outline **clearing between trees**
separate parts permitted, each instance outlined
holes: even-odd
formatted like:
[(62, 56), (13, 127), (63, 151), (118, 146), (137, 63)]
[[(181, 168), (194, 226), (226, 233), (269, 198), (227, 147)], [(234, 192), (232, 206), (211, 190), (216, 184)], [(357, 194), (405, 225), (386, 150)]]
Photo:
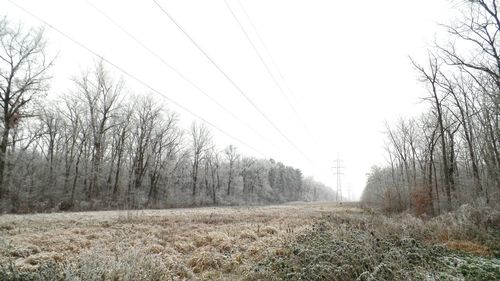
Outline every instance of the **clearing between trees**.
[(306, 280), (500, 280), (500, 261), (499, 257), (500, 231), (496, 222), (500, 214), (490, 209), (477, 209), (466, 205), (453, 212), (425, 221), (407, 214), (387, 216), (369, 209), (358, 208), (356, 204), (312, 203), (299, 203), (258, 207), (210, 207), (185, 209), (65, 213), (0, 216), (0, 280)]

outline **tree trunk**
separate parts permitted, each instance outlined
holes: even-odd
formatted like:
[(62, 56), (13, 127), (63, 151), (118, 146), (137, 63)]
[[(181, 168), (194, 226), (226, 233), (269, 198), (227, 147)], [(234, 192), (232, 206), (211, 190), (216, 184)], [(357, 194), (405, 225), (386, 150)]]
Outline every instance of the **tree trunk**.
[(2, 139), (0, 143), (0, 199), (2, 199), (6, 193), (6, 189), (4, 185), (5, 181), (4, 180), (5, 170), (7, 159), (7, 149), (8, 143), (9, 129), (8, 124), (4, 123), (4, 131), (2, 135)]

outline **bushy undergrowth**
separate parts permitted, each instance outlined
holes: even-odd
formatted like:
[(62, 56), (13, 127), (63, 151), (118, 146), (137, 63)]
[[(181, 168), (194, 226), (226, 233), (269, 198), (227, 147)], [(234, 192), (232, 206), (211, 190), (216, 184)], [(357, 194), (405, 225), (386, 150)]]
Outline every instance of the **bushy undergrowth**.
[(312, 229), (300, 235), (286, 247), (283, 256), (270, 256), (254, 269), (255, 273), (249, 275), (248, 280), (262, 279), (285, 280), (409, 280), (422, 279), (436, 271), (439, 267), (435, 252), (441, 250), (423, 247), (417, 240), (403, 234), (401, 229), (394, 231), (389, 231), (383, 236), (376, 225), (363, 220), (353, 219), (341, 219), (335, 216), (323, 219), (314, 224)]
[[(497, 250), (499, 243), (499, 226), (483, 227), (484, 221), (495, 215), (494, 211), (478, 210), (466, 205), (455, 212), (425, 222), (410, 215), (400, 215), (389, 218), (382, 215), (328, 215), (316, 221), (312, 227), (287, 244), (280, 254), (270, 252), (266, 257), (247, 274), (246, 280), (427, 280), (500, 280), (500, 261)], [(456, 245), (468, 245), (459, 247)]]
[[(432, 219), (426, 223), (424, 229), (427, 235), (426, 239), (432, 239), (437, 242), (445, 242), (456, 241), (469, 242), (461, 244), (464, 246), (472, 246), (471, 242), (477, 245), (484, 245), (487, 250), (481, 254), (491, 255), (500, 259), (500, 211), (485, 207), (481, 208), (473, 207), (469, 205), (463, 205), (455, 211), (437, 217)], [(481, 249), (476, 249), (480, 255)]]

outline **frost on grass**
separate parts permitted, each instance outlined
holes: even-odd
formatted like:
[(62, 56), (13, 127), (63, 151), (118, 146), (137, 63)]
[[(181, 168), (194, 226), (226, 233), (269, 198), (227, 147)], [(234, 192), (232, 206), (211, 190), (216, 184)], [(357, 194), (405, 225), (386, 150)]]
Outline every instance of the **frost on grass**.
[(453, 254), (441, 258), (442, 262), (447, 266), (447, 270), (443, 270), (438, 277), (442, 280), (452, 280), (454, 276), (463, 276), (464, 280), (500, 280), (500, 259), (490, 258), (471, 255), (462, 255)]
[(132, 212), (120, 212), (116, 211), (33, 215), (12, 215), (0, 216), (0, 280), (182, 280), (227, 279), (232, 280), (241, 275), (242, 270), (254, 264), (255, 260), (261, 259), (267, 250), (281, 244), (284, 237), (288, 235), (287, 229), (304, 229), (312, 217), (319, 216), (322, 208), (334, 212), (336, 207), (331, 205), (282, 205), (264, 207), (208, 208), (136, 211)]
[(374, 212), (328, 204), (291, 204), (265, 207), (209, 208), (125, 212), (98, 212), (19, 216), (0, 216), (0, 280), (271, 280), (498, 280), (500, 264), (498, 257), (499, 228), (488, 223), (494, 219), (495, 211), (464, 206), (455, 212), (425, 221), (408, 214), (402, 214), (390, 217)]
[[(457, 213), (448, 214), (428, 221), (424, 221), (407, 214), (390, 217), (374, 214), (328, 214), (319, 219), (307, 230), (295, 237), (292, 242), (286, 244), (281, 254), (271, 253), (246, 273), (245, 280), (466, 280), (500, 280), (500, 261), (497, 253), (493, 248), (498, 246), (500, 241), (498, 226), (487, 228), (481, 226), (481, 219), (477, 220), (476, 211), (469, 206), (461, 208)], [(443, 220), (453, 220), (448, 224), (444, 224)], [(447, 232), (446, 240), (441, 236)], [(490, 210), (486, 215), (492, 215)]]
[(119, 245), (112, 251), (107, 250), (103, 247), (96, 247), (88, 250), (83, 253), (73, 262), (63, 266), (64, 276), (66, 280), (121, 280), (125, 281), (140, 280), (166, 280), (175, 273), (180, 277), (190, 277), (189, 271), (181, 268), (176, 268), (177, 264), (173, 260), (164, 258), (157, 253), (152, 253), (145, 248), (130, 248), (124, 245)]
[[(436, 260), (432, 252), (428, 251), (414, 239), (402, 235), (402, 229), (395, 230), (393, 235), (387, 236), (380, 233), (381, 229), (368, 220), (354, 218), (348, 219), (331, 216), (318, 221), (307, 231), (301, 234), (284, 250), (282, 255), (271, 255), (255, 268), (253, 273), (249, 273), (248, 280), (261, 279), (268, 279), (279, 280), (283, 279), (294, 280), (410, 280), (421, 278), (436, 268)], [(394, 227), (391, 223), (385, 227)]]

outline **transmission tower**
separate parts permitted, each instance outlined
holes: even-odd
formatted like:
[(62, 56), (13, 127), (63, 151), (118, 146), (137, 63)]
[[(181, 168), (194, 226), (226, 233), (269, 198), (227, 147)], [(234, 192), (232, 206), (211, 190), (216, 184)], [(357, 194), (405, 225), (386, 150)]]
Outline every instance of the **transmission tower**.
[(337, 159), (333, 162), (335, 163), (333, 167), (333, 173), (336, 177), (336, 202), (342, 201), (342, 177), (344, 173), (345, 166), (343, 166), (343, 162), (340, 158), (339, 154), (337, 154)]

